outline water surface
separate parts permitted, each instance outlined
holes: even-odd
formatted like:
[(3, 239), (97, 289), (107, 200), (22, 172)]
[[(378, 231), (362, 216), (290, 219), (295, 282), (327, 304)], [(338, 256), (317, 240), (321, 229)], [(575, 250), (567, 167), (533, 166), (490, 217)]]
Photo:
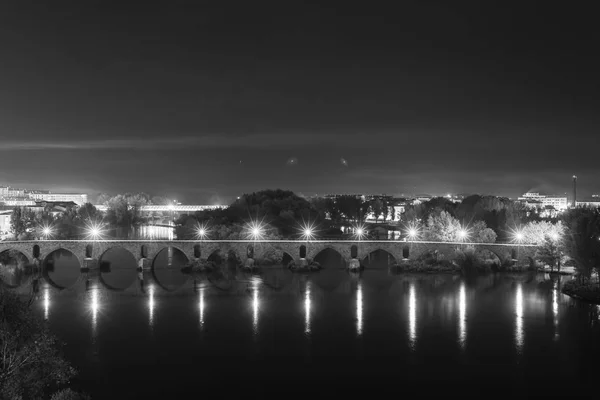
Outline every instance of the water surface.
[[(562, 281), (542, 274), (499, 274), (466, 279), (460, 276), (392, 274), (386, 269), (368, 269), (359, 276), (332, 267), (313, 274), (295, 274), (284, 268), (264, 270), (258, 276), (228, 270), (222, 275), (182, 277), (177, 265), (169, 271), (167, 254), (154, 275), (162, 284), (146, 279), (145, 293), (131, 294), (110, 290), (99, 281), (75, 291), (41, 288), (35, 307), (48, 320), (52, 329), (66, 342), (65, 354), (81, 372), (73, 384), (99, 398), (172, 398), (176, 396), (200, 396), (215, 388), (226, 397), (259, 394), (276, 397), (303, 394), (317, 396), (324, 393), (339, 395), (388, 393), (430, 395), (477, 395), (578, 394), (591, 390), (598, 376), (600, 355), (600, 307), (576, 301), (558, 292)], [(110, 272), (102, 273), (102, 280), (115, 273), (138, 284), (134, 271), (114, 265)]]

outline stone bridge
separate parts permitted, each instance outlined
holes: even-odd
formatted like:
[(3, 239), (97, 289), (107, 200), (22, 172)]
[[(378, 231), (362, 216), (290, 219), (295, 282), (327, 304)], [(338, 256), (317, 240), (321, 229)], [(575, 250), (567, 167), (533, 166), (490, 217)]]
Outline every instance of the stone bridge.
[[(243, 262), (252, 257), (259, 262), (270, 253), (277, 252), (288, 254), (292, 260), (297, 261), (302, 258), (315, 259), (319, 253), (327, 249), (337, 252), (346, 263), (353, 258), (364, 260), (371, 254), (379, 250), (388, 254), (390, 263), (407, 264), (429, 251), (437, 251), (439, 257), (453, 260), (458, 252), (470, 247), (478, 251), (489, 251), (489, 255), (495, 255), (501, 263), (508, 263), (522, 265), (531, 265), (537, 246), (529, 245), (429, 242), (417, 241), (412, 242), (396, 241), (300, 241), (296, 240), (264, 241), (241, 240), (231, 241), (177, 241), (119, 240), (67, 241), (39, 240), (41, 241), (28, 241), (0, 242), (0, 255), (9, 250), (21, 252), (27, 259), (26, 263), (39, 267), (36, 274), (30, 277), (33, 282), (40, 278), (48, 284), (52, 284), (47, 278), (46, 270), (47, 261), (54, 252), (61, 249), (72, 253), (78, 260), (81, 271), (79, 281), (84, 282), (87, 289), (94, 281), (102, 281), (100, 271), (94, 267), (99, 265), (103, 255), (110, 249), (121, 248), (132, 254), (137, 263), (140, 286), (132, 285), (128, 290), (145, 295), (144, 284), (153, 286), (164, 292), (169, 292), (156, 281), (153, 272), (154, 260), (162, 250), (170, 248), (179, 250), (191, 262), (201, 259), (206, 259), (219, 251), (223, 255), (234, 253)], [(27, 291), (31, 285), (20, 289)], [(186, 285), (193, 285), (191, 279)]]
[(340, 254), (345, 263), (354, 258), (362, 260), (377, 250), (385, 251), (396, 263), (409, 262), (430, 251), (436, 251), (445, 258), (453, 259), (456, 253), (470, 247), (478, 251), (488, 251), (497, 257), (500, 262), (507, 263), (528, 264), (533, 258), (537, 247), (533, 245), (474, 243), (412, 241), (374, 241), (370, 240), (352, 241), (317, 240), (311, 241), (287, 240), (272, 241), (260, 240), (241, 240), (219, 241), (215, 240), (193, 241), (109, 240), (77, 241), (63, 241), (42, 240), (38, 241), (10, 241), (0, 242), (0, 254), (8, 250), (16, 250), (26, 256), (29, 262), (43, 264), (47, 256), (57, 250), (62, 249), (69, 251), (79, 260), (80, 266), (84, 267), (89, 260), (100, 260), (106, 251), (113, 248), (122, 248), (130, 252), (139, 264), (145, 261), (152, 262), (161, 250), (171, 248), (181, 251), (190, 262), (199, 259), (207, 259), (215, 253), (227, 254), (233, 252), (244, 262), (248, 257), (260, 261), (274, 251), (288, 254), (292, 260), (297, 261), (301, 258), (315, 259), (318, 254), (326, 249), (331, 249)]

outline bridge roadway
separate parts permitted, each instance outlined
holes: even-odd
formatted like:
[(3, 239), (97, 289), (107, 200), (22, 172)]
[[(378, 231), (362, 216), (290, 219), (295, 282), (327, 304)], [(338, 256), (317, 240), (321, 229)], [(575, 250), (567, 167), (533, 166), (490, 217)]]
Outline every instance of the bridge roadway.
[(186, 256), (189, 262), (202, 259), (207, 259), (214, 253), (229, 254), (232, 250), (244, 263), (253, 250), (253, 257), (258, 263), (274, 251), (286, 252), (295, 262), (301, 258), (314, 259), (322, 250), (331, 249), (339, 253), (346, 262), (353, 258), (364, 259), (377, 250), (384, 250), (397, 262), (410, 262), (428, 251), (435, 250), (446, 259), (454, 259), (457, 252), (471, 246), (477, 250), (487, 250), (496, 255), (502, 264), (509, 261), (527, 265), (534, 256), (537, 247), (533, 245), (515, 244), (410, 241), (388, 241), (366, 240), (349, 241), (333, 240), (313, 240), (309, 241), (295, 240), (195, 240), (66, 240), (41, 240), (37, 241), (8, 241), (0, 242), (0, 253), (9, 250), (17, 250), (27, 257), (28, 261), (42, 263), (48, 255), (59, 249), (67, 250), (77, 257), (82, 267), (86, 259), (100, 260), (103, 254), (109, 249), (119, 247), (129, 251), (138, 263), (146, 261), (152, 262), (161, 250), (171, 247), (180, 251)]

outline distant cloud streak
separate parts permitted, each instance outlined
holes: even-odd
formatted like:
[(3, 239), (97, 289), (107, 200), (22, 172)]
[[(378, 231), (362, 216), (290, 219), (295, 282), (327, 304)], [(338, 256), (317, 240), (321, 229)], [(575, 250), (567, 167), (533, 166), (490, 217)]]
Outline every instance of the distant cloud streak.
[(39, 141), (6, 141), (1, 144), (0, 151), (79, 150), (159, 150), (195, 148), (220, 149), (241, 148), (274, 150), (317, 145), (333, 145), (341, 147), (365, 147), (365, 143), (356, 140), (358, 136), (354, 134), (347, 135), (343, 134), (293, 133), (278, 134), (266, 133), (267, 134), (235, 135), (191, 136), (187, 137), (159, 138), (154, 137), (148, 138), (106, 139), (101, 140)]

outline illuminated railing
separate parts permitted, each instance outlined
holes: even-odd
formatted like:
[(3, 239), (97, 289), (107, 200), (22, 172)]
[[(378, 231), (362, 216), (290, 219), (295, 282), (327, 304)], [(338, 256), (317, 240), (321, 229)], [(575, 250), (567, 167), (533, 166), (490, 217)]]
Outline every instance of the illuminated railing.
[[(12, 241), (6, 241), (0, 242), (0, 245), (5, 244), (42, 243), (42, 242), (53, 243), (87, 243), (91, 242), (122, 243), (221, 243), (291, 243), (306, 244), (307, 240), (264, 240), (260, 239), (254, 240), (250, 239), (242, 240), (156, 240), (149, 239), (145, 240), (95, 239), (91, 240), (34, 240)], [(349, 243), (358, 243), (362, 244), (375, 243), (384, 244), (382, 243), (397, 244), (430, 244), (435, 245), (444, 244), (448, 245), (475, 246), (516, 247), (539, 247), (535, 244), (494, 243), (445, 242), (427, 241), (409, 241), (407, 242), (399, 240), (363, 240), (350, 239), (346, 240), (310, 240), (309, 243), (322, 244)]]
[[(229, 206), (221, 205), (148, 205), (140, 207), (140, 211), (145, 212), (190, 212), (211, 210), (227, 208)], [(104, 205), (95, 205), (94, 207), (98, 210), (104, 212), (108, 211), (108, 207)]]

